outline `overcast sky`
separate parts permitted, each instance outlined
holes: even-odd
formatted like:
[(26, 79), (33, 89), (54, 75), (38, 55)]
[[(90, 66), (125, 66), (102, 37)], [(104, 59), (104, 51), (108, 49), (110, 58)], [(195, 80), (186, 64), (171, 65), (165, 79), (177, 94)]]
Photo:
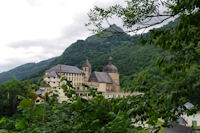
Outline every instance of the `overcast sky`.
[(92, 33), (83, 25), (88, 22), (88, 18), (87, 14), (92, 7), (97, 6), (105, 7), (114, 3), (120, 2), (123, 0), (0, 0), (0, 65), (0, 72), (6, 71), (20, 65), (31, 62), (38, 62), (42, 60), (61, 55), (64, 50), (72, 43), (79, 39), (84, 39)]

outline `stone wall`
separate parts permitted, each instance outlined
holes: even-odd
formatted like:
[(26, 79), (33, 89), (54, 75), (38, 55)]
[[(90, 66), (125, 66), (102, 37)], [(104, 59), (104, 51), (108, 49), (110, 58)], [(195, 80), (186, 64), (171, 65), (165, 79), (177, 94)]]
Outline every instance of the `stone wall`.
[(119, 77), (119, 73), (108, 73), (110, 77), (111, 77), (113, 81), (119, 85), (120, 84)]
[(127, 92), (107, 92), (103, 93), (103, 96), (106, 98), (114, 98), (121, 97), (122, 98), (123, 97), (130, 96), (143, 95), (143, 93), (135, 92), (131, 93)]

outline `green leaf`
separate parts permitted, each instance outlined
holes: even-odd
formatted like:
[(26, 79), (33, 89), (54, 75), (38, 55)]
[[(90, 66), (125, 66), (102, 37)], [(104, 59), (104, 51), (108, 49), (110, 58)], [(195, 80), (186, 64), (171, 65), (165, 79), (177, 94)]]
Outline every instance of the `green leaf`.
[(5, 123), (7, 119), (4, 117), (2, 117), (0, 121), (0, 124), (4, 123), (4, 121)]
[(127, 112), (127, 115), (131, 115), (135, 109), (136, 108), (131, 108), (133, 109), (129, 109)]
[(4, 129), (0, 129), (0, 133), (9, 133), (8, 130)]
[(23, 99), (19, 104), (19, 106), (23, 108), (24, 107), (32, 107), (33, 105), (33, 101), (30, 99)]
[(17, 130), (21, 130), (25, 129), (25, 125), (26, 121), (25, 119), (17, 119), (15, 123), (15, 127)]

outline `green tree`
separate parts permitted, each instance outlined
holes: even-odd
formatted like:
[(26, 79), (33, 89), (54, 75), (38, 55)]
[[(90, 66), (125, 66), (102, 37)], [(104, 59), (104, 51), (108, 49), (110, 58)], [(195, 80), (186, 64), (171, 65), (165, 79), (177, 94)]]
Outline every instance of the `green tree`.
[[(93, 133), (94, 132), (131, 132), (135, 131), (132, 124), (131, 119), (126, 110), (133, 106), (130, 102), (128, 105), (126, 103), (128, 98), (105, 99), (102, 95), (102, 93), (96, 91), (96, 89), (91, 88), (85, 85), (83, 86), (88, 88), (90, 95), (94, 98), (90, 99), (85, 99), (81, 97), (74, 95), (76, 92), (72, 89), (68, 89), (67, 85), (73, 88), (71, 82), (66, 80), (66, 84), (61, 86), (66, 94), (66, 97), (69, 97), (67, 102), (58, 103), (57, 98), (57, 94), (50, 92), (46, 94), (46, 98), (42, 97), (43, 101), (39, 104), (35, 104), (35, 100), (36, 100), (35, 96), (28, 95), (27, 97), (22, 97), (20, 102), (18, 106), (20, 113), (17, 118), (14, 119), (14, 123), (9, 120), (10, 119), (2, 118), (0, 121), (0, 131), (28, 132), (45, 132), (49, 133), (54, 132), (89, 132)], [(6, 123), (13, 124), (12, 128), (8, 127), (2, 125), (6, 125)], [(54, 94), (49, 97), (48, 98), (49, 94)], [(1, 125), (3, 128), (1, 131)]]
[(29, 82), (25, 81), (21, 82), (15, 79), (11, 80), (13, 81), (9, 81), (3, 84), (0, 84), (0, 88), (1, 92), (0, 97), (0, 116), (7, 115), (5, 116), (10, 116), (17, 112), (17, 110), (18, 100), (19, 102), (18, 97), (21, 96), (26, 96), (29, 88), (30, 90), (31, 88), (31, 84)]
[[(170, 56), (164, 56), (157, 60), (157, 65), (160, 69), (160, 72), (169, 77), (168, 81), (163, 81), (160, 87), (149, 79), (148, 75), (140, 75), (134, 82), (135, 87), (132, 88), (132, 91), (138, 90), (144, 92), (143, 101), (137, 105), (141, 107), (142, 104), (146, 104), (141, 115), (137, 109), (133, 109), (140, 115), (140, 120), (148, 120), (148, 123), (155, 124), (158, 118), (162, 118), (166, 123), (171, 120), (176, 120), (182, 112), (178, 109), (183, 106), (185, 102), (189, 101), (196, 105), (199, 101), (200, 97), (198, 93), (200, 90), (200, 69), (199, 65), (200, 59), (200, 28), (199, 30), (200, 24), (199, 20), (200, 18), (200, 0), (162, 0), (158, 1), (152, 0), (127, 0), (125, 5), (122, 6), (118, 4), (105, 8), (95, 7), (89, 12), (90, 22), (86, 25), (93, 25), (97, 28), (92, 30), (95, 32), (99, 32), (104, 30), (103, 24), (110, 21), (113, 16), (118, 17), (122, 22), (124, 27), (128, 29), (126, 32), (133, 33), (140, 31), (140, 32), (158, 25), (172, 18), (179, 18), (179, 23), (174, 27), (168, 28), (154, 29), (150, 31), (149, 40), (146, 36), (141, 36), (140, 43), (144, 44), (149, 43), (159, 47), (166, 51), (170, 51)], [(121, 34), (118, 30), (113, 32), (117, 34)]]

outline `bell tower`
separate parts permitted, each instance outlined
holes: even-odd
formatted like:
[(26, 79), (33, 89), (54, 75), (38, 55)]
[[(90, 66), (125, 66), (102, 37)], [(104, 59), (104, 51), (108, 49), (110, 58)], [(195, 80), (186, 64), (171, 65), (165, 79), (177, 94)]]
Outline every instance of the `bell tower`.
[(84, 65), (83, 63), (83, 71), (85, 75), (84, 77), (84, 81), (88, 82), (86, 81), (88, 81), (91, 74), (91, 63), (90, 65), (88, 58), (85, 63)]

